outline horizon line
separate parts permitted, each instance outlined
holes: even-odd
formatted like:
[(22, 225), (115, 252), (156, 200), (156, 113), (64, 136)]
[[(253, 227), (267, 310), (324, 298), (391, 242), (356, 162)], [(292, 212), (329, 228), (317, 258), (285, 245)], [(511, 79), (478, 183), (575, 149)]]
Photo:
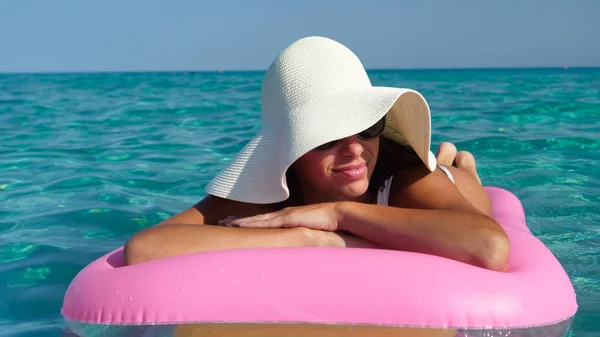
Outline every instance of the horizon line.
[[(164, 70), (91, 70), (43, 71), (0, 71), (0, 75), (48, 75), (71, 74), (104, 74), (127, 73), (137, 74), (142, 73), (229, 73), (239, 73), (266, 72), (268, 69), (225, 69), (203, 70), (182, 69)], [(547, 69), (595, 69), (600, 68), (600, 65), (594, 66), (566, 66), (517, 66), (507, 67), (503, 66), (495, 67), (450, 67), (408, 68), (365, 68), (366, 72), (373, 71), (424, 71), (447, 70), (525, 70), (536, 69), (540, 70)]]

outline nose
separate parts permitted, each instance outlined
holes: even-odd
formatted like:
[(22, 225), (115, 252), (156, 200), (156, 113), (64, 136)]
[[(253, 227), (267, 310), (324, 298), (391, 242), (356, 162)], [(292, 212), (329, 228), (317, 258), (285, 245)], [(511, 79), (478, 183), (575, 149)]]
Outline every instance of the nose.
[(364, 152), (364, 147), (360, 139), (355, 135), (342, 139), (339, 148), (340, 154), (351, 157), (359, 156)]

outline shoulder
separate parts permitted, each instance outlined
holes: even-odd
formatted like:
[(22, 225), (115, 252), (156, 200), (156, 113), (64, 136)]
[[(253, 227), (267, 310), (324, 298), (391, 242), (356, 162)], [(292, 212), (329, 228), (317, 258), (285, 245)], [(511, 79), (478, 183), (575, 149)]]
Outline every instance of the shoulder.
[(416, 168), (406, 169), (399, 170), (395, 173), (389, 197), (389, 205), (397, 207), (407, 208), (430, 209), (460, 210), (471, 211), (482, 213), (478, 209), (463, 196), (458, 188), (448, 177), (443, 171), (438, 168), (432, 172), (423, 167)]

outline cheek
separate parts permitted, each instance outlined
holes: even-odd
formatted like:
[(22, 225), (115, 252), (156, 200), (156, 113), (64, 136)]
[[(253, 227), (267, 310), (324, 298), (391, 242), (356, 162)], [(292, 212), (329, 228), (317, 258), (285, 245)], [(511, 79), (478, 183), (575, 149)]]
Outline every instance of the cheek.
[(370, 179), (375, 169), (379, 153), (379, 139), (376, 140), (378, 141), (373, 141), (368, 144), (365, 152), (369, 153), (368, 154), (369, 160), (368, 168), (369, 166), (368, 179)]
[(370, 151), (375, 160), (377, 158), (379, 150), (380, 141), (378, 137), (375, 141), (371, 142), (370, 147)]
[(326, 179), (327, 163), (327, 157), (322, 155), (318, 153), (309, 152), (309, 153), (300, 158), (294, 165), (301, 178), (301, 179), (305, 179), (313, 183), (322, 181)]
[(373, 163), (377, 161), (378, 156), (379, 152), (379, 138), (376, 140), (368, 143), (368, 151), (370, 156)]

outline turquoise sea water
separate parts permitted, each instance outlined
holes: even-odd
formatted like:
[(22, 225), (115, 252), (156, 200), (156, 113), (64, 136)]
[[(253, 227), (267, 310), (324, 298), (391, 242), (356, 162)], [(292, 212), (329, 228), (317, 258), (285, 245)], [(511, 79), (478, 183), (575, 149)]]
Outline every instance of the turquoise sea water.
[[(259, 101), (262, 72), (226, 73), (148, 73), (0, 75), (0, 336), (59, 336), (65, 334), (60, 311), (64, 292), (75, 274), (94, 259), (123, 244), (130, 235), (188, 207), (203, 197), (205, 184), (259, 130), (260, 110)], [(513, 70), (456, 70), (370, 71), (373, 84), (411, 87), (423, 93), (432, 108), (434, 146), (447, 139), (476, 154), (483, 183), (507, 188), (522, 199), (531, 229), (555, 254), (570, 276), (578, 296), (579, 309), (570, 334), (579, 337), (600, 334), (600, 69), (517, 69)]]

